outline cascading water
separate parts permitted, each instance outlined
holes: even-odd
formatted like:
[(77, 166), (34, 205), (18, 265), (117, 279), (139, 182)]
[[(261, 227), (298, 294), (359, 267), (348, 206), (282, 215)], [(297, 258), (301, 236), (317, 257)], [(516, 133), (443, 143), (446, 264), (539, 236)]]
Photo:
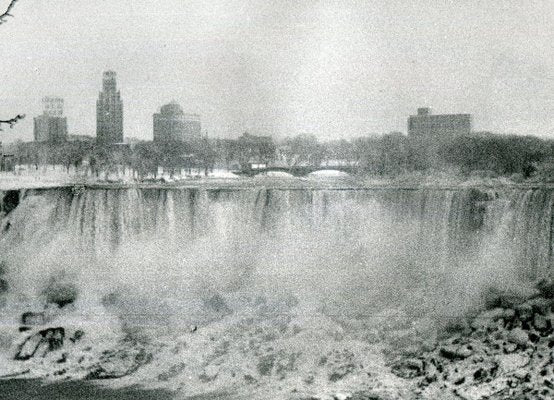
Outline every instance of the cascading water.
[[(553, 191), (545, 189), (365, 189), (337, 190), (262, 188), (220, 189), (137, 188), (75, 190), (67, 188), (20, 191), (17, 207), (9, 206), (2, 221), (0, 242), (3, 283), (2, 330), (4, 355), (12, 357), (20, 313), (43, 308), (52, 281), (75, 287), (74, 303), (51, 313), (59, 325), (81, 327), (86, 335), (66, 371), (76, 377), (86, 376), (102, 362), (89, 347), (105, 349), (129, 337), (152, 351), (154, 358), (126, 379), (201, 393), (211, 389), (238, 390), (245, 384), (277, 392), (294, 388), (303, 392), (334, 390), (372, 383), (359, 377), (365, 373), (378, 371), (382, 362), (368, 343), (380, 340), (387, 329), (418, 330), (422, 320), (431, 321), (432, 329), (480, 307), (481, 295), (491, 287), (504, 289), (551, 276)], [(38, 363), (44, 371), (48, 358), (28, 361)], [(197, 333), (188, 333), (190, 325), (200, 327)], [(394, 377), (387, 376), (391, 388), (395, 388)]]

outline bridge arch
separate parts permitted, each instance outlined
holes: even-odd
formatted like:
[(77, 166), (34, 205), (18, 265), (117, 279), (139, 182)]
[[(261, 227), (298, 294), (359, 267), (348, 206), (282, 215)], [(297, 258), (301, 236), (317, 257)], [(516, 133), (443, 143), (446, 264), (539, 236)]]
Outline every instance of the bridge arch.
[(335, 166), (331, 167), (327, 166), (297, 166), (289, 167), (272, 166), (268, 167), (252, 169), (243, 169), (234, 173), (245, 176), (249, 176), (253, 177), (264, 173), (271, 172), (285, 172), (297, 177), (302, 177), (306, 176), (311, 173), (321, 171), (326, 171), (343, 172), (348, 174), (352, 174), (356, 169), (352, 166)]

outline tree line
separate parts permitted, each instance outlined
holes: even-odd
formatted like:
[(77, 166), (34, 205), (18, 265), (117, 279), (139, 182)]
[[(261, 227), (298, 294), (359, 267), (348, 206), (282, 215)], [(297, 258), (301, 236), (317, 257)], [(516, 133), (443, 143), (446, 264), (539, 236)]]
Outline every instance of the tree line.
[(68, 171), (72, 167), (78, 170), (88, 169), (91, 174), (98, 175), (115, 171), (122, 166), (132, 171), (132, 175), (138, 179), (157, 176), (160, 167), (171, 175), (195, 169), (206, 174), (215, 167), (231, 170), (248, 169), (255, 163), (269, 166), (276, 165), (292, 168), (299, 166), (326, 166), (347, 165), (361, 175), (385, 176), (390, 177), (413, 171), (453, 170), (462, 175), (469, 175), (477, 173), (499, 176), (519, 175), (524, 179), (550, 169), (550, 164), (554, 165), (554, 141), (531, 136), (501, 135), (483, 133), (438, 140), (434, 138), (426, 139), (409, 137), (398, 132), (378, 136), (361, 137), (350, 140), (319, 141), (314, 135), (299, 135), (275, 142), (271, 138), (244, 135), (237, 139), (200, 139), (188, 142), (165, 142), (159, 143), (148, 141), (139, 142), (132, 145), (99, 145), (92, 141), (69, 141), (56, 143), (18, 142), (14, 148), (15, 163), (37, 169), (45, 165), (63, 165)]

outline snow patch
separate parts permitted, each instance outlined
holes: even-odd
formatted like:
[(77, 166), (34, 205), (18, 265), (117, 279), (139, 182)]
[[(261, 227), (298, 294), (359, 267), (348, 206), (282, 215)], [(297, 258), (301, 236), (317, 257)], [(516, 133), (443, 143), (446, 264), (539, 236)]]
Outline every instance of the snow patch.
[(332, 178), (339, 177), (348, 177), (350, 176), (347, 172), (329, 169), (327, 170), (321, 170), (312, 172), (308, 174), (309, 177), (314, 178), (325, 178), (334, 177)]

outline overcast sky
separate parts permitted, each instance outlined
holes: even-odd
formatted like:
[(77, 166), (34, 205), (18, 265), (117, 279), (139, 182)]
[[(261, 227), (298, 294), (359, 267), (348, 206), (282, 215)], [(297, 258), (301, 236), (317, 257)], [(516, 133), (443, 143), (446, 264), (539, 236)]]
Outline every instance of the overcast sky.
[[(175, 99), (187, 111), (201, 114), (203, 128), (210, 136), (235, 137), (247, 129), (250, 133), (281, 136), (312, 133), (323, 140), (406, 130), (406, 118), (420, 106), (431, 106), (436, 113), (473, 113), (475, 130), (554, 136), (554, 5), (553, 1), (467, 0), (299, 1), (77, 0), (20, 0), (13, 11), (15, 17), (0, 26), (0, 118), (26, 113), (28, 117), (15, 128), (0, 133), (0, 140), (32, 139), (33, 117), (41, 113), (41, 98), (47, 94), (64, 97), (70, 133), (95, 135), (95, 105), (104, 70), (113, 69), (118, 73), (118, 86), (123, 97), (125, 135), (146, 139), (152, 138), (152, 115), (163, 104)], [(7, 5), (8, 0), (0, 0), (0, 5)]]

